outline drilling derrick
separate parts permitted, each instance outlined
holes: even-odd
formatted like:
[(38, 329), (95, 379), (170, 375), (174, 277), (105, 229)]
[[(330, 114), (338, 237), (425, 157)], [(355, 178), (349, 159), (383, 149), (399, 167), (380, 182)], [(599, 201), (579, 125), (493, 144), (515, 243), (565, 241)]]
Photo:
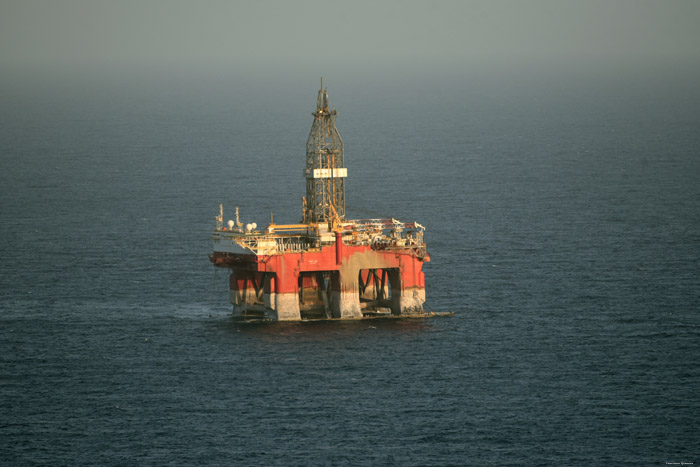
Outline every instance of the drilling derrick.
[(234, 219), (225, 222), (221, 205), (212, 237), (214, 250), (209, 259), (215, 266), (230, 269), (230, 300), (235, 315), (246, 319), (287, 320), (320, 319), (354, 319), (377, 316), (430, 316), (422, 310), (425, 299), (425, 281), (422, 265), (430, 260), (424, 241), (424, 227), (416, 222), (401, 222), (395, 219), (346, 219), (344, 147), (335, 124), (337, 112), (329, 107), (328, 94), (321, 81), (314, 118), (307, 142), (305, 167), (306, 193), (303, 204), (303, 223), (280, 225), (271, 221), (266, 228), (258, 230), (256, 223), (242, 223), (236, 206)]
[(329, 110), (329, 103), (327, 90), (323, 89), (323, 82), (318, 93), (316, 111), (312, 114), (314, 119), (306, 147), (306, 166), (304, 174), (306, 179), (306, 192), (303, 223), (316, 223), (327, 222), (335, 225), (345, 219), (345, 186), (344, 179), (347, 175), (347, 170), (344, 166), (344, 150), (343, 143), (335, 123), (337, 113), (335, 109)]

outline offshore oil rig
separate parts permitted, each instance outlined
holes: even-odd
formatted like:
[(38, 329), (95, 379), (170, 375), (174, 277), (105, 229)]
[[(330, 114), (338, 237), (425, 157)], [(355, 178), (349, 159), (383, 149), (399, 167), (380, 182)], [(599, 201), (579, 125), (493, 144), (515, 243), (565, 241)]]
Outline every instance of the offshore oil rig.
[(254, 223), (242, 224), (237, 206), (234, 219), (224, 223), (223, 208), (220, 204), (213, 237), (213, 251), (209, 259), (217, 267), (230, 269), (230, 297), (234, 315), (245, 319), (286, 320), (325, 319), (352, 319), (381, 316), (424, 316), (425, 286), (423, 263), (430, 261), (424, 241), (424, 227), (415, 221), (406, 223), (393, 219), (346, 220), (344, 149), (343, 142), (336, 127), (337, 110), (329, 108), (328, 94), (321, 81), (313, 122), (306, 146), (306, 196), (302, 198), (303, 213), (301, 223), (281, 225), (271, 223), (262, 230)]

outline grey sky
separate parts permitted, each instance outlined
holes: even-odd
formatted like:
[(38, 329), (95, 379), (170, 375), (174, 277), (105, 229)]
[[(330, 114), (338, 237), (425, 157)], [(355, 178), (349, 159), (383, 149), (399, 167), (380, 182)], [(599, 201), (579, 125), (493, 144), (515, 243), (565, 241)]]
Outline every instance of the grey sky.
[(558, 59), (660, 60), (700, 61), (700, 1), (594, 0), (576, 1), (554, 0), (522, 1), (405, 1), (383, 0), (321, 1), (257, 0), (253, 1), (99, 0), (0, 0), (0, 64), (11, 66), (27, 64), (88, 62), (125, 64), (146, 62), (168, 65), (217, 62), (259, 63), (278, 60), (312, 62), (382, 63), (427, 60), (448, 63), (463, 63), (476, 60), (515, 61)]

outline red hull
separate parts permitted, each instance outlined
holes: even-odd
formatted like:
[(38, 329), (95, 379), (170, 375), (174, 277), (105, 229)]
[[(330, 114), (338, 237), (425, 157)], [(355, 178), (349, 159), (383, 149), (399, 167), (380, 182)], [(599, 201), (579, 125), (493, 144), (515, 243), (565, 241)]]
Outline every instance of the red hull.
[[(369, 302), (388, 307), (395, 314), (422, 312), (422, 304), (425, 299), (425, 278), (422, 269), (423, 263), (429, 261), (429, 255), (418, 256), (411, 248), (400, 250), (380, 250), (367, 245), (345, 245), (340, 241), (333, 245), (325, 246), (318, 250), (262, 256), (215, 252), (210, 259), (217, 266), (231, 269), (230, 286), (234, 305), (264, 309), (274, 309), (274, 296), (300, 297), (302, 309), (309, 296), (317, 297), (315, 303), (322, 304), (323, 293), (334, 294), (340, 297), (335, 305), (326, 303), (326, 309), (337, 308), (333, 314), (344, 318), (343, 308), (366, 309)], [(327, 278), (327, 284), (323, 284), (323, 277)]]

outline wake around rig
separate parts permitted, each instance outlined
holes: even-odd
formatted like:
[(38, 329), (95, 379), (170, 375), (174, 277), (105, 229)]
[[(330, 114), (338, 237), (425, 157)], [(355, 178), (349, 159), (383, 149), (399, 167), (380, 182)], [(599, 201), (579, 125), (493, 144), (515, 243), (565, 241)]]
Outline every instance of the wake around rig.
[(337, 112), (329, 109), (328, 94), (321, 81), (314, 118), (306, 147), (306, 195), (303, 199), (302, 223), (281, 225), (272, 223), (260, 230), (255, 223), (244, 224), (240, 221), (237, 207), (235, 218), (224, 223), (223, 208), (220, 204), (213, 236), (213, 251), (209, 258), (215, 266), (230, 269), (230, 301), (233, 305), (234, 315), (246, 319), (262, 319), (278, 321), (290, 321), (308, 319), (355, 319), (380, 316), (409, 317), (433, 315), (422, 310), (425, 299), (425, 281), (422, 265), (430, 260), (424, 241), (424, 227), (415, 221), (406, 223), (393, 219), (369, 219), (349, 220), (345, 219), (345, 180), (348, 171), (344, 166), (344, 146), (335, 123)]

